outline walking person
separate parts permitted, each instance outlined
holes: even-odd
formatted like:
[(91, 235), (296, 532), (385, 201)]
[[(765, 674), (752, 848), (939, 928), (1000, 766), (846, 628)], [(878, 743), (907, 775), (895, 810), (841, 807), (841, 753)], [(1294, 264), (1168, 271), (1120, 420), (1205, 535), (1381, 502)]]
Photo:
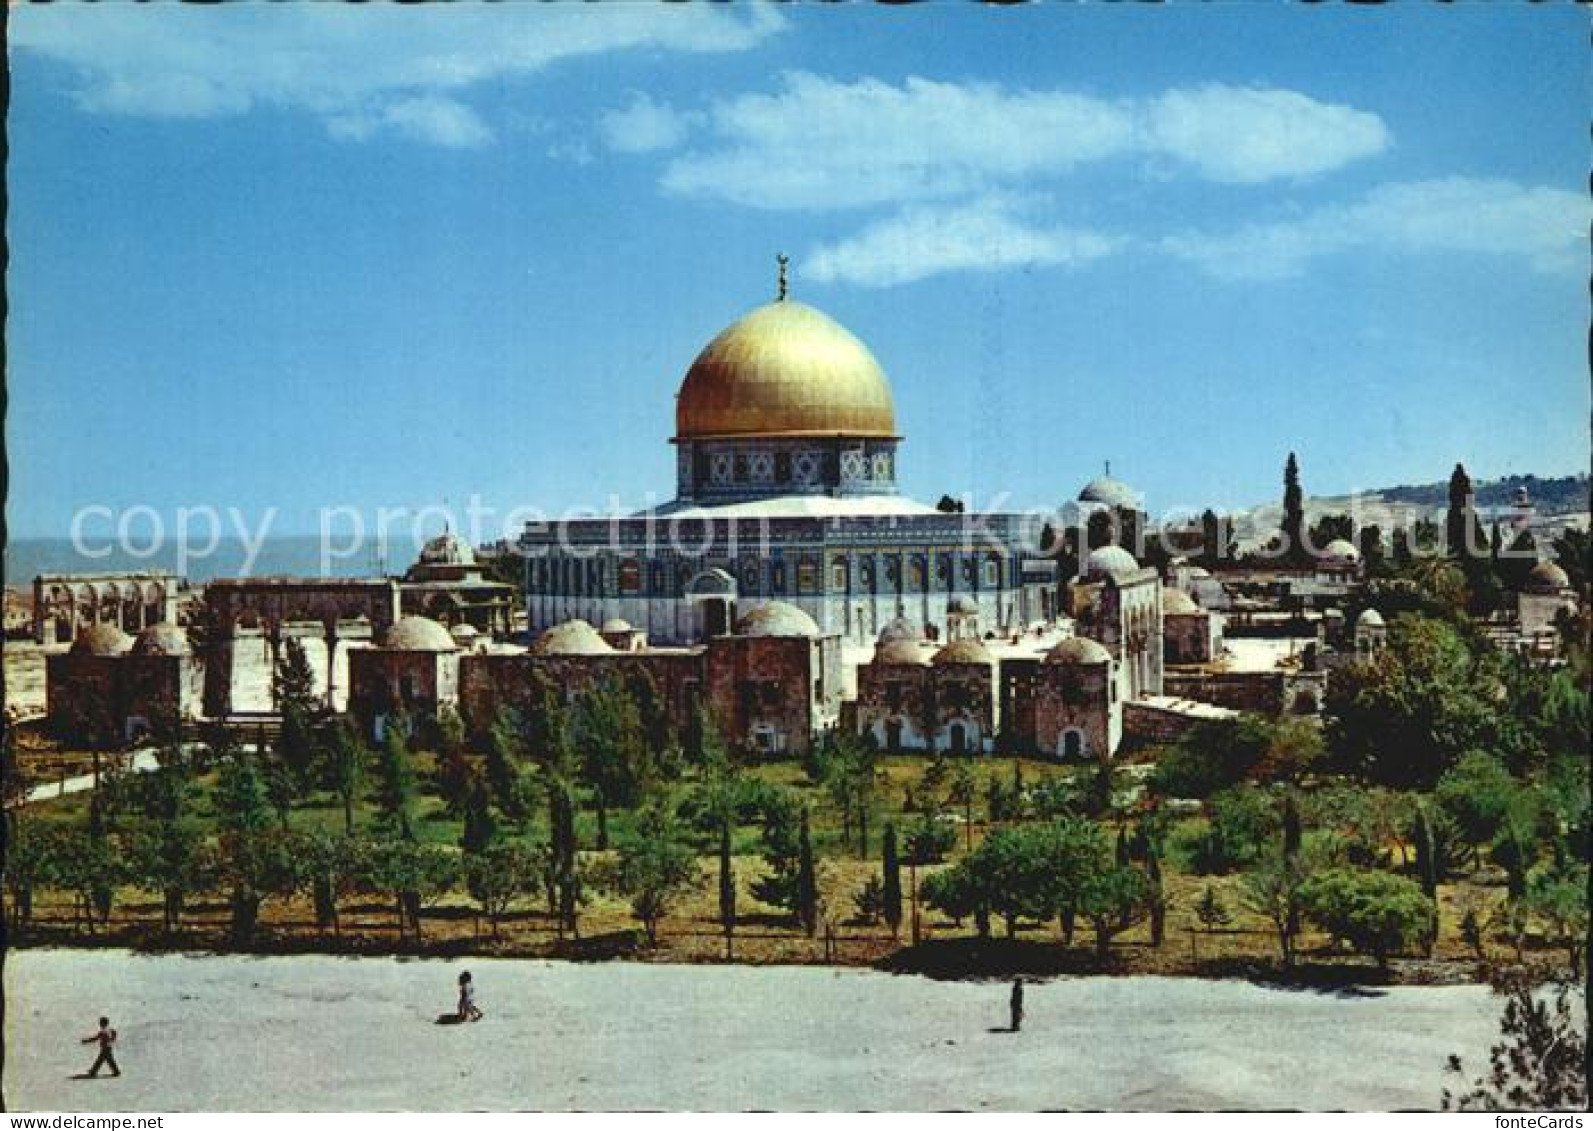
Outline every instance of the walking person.
[(459, 989), (458, 1012), (458, 1018), (460, 1022), (481, 1020), (483, 1012), (475, 1005), (475, 993), (471, 974), (466, 970), (459, 975), (458, 983)]
[(1020, 1031), (1024, 1015), (1024, 983), (1022, 977), (1017, 977), (1013, 983), (1010, 998), (1010, 1031), (1016, 1033)]
[(99, 1050), (97, 1058), (87, 1074), (88, 1078), (96, 1078), (101, 1067), (108, 1067), (112, 1076), (119, 1077), (121, 1074), (114, 1055), (114, 1047), (117, 1037), (117, 1031), (110, 1026), (109, 1018), (101, 1016), (99, 1020), (99, 1028), (97, 1033), (84, 1039), (79, 1043), (88, 1044), (98, 1042)]

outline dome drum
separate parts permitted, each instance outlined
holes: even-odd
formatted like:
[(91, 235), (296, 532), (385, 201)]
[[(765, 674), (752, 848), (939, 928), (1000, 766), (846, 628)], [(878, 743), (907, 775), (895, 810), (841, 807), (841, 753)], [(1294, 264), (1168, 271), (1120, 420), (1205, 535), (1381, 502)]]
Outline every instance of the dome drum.
[(741, 438), (678, 439), (677, 492), (682, 499), (754, 499), (775, 494), (879, 495), (896, 493), (896, 439), (859, 439), (830, 435), (802, 436), (788, 435)]

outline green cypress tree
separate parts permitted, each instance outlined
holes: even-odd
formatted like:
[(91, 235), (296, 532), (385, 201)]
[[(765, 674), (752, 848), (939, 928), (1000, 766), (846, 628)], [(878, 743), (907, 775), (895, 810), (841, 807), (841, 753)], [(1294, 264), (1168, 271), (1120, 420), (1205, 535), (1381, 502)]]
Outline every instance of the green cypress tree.
[(497, 837), (497, 826), (490, 807), (490, 793), (484, 782), (478, 779), (470, 787), (465, 797), (462, 835), (460, 843), (463, 851), (468, 854), (478, 854), (490, 846)]
[(376, 799), (383, 810), (385, 818), (396, 835), (406, 841), (414, 841), (413, 810), (415, 800), (416, 780), (410, 753), (399, 719), (388, 723), (381, 750), (375, 764)]
[[(1291, 790), (1285, 793), (1282, 824), (1283, 844), (1283, 865), (1285, 872), (1298, 875), (1303, 836), (1302, 822), (1296, 794)], [(1298, 937), (1301, 927), (1301, 912), (1297, 899), (1288, 904), (1285, 928), (1291, 938)]]
[(1303, 541), (1304, 525), (1303, 493), (1300, 482), (1298, 462), (1295, 453), (1290, 451), (1287, 458), (1284, 479), (1283, 513), (1281, 531), (1285, 539), (1287, 560), (1298, 562), (1305, 561), (1306, 553)]
[(805, 932), (810, 938), (815, 935), (818, 924), (818, 897), (816, 872), (811, 840), (809, 815), (804, 807), (801, 816), (799, 839), (799, 848), (797, 896), (797, 912)]
[(1416, 867), (1423, 891), (1429, 898), (1436, 899), (1438, 882), (1435, 838), (1430, 815), (1425, 800), (1417, 800), (1412, 828), (1416, 859)]
[(883, 914), (894, 938), (898, 936), (903, 914), (902, 887), (895, 823), (887, 823), (884, 831), (882, 857), (883, 873)]
[(720, 827), (719, 858), (719, 916), (725, 939), (727, 961), (733, 959), (733, 938), (737, 911), (736, 885), (732, 859), (732, 826), (730, 820), (724, 820)]

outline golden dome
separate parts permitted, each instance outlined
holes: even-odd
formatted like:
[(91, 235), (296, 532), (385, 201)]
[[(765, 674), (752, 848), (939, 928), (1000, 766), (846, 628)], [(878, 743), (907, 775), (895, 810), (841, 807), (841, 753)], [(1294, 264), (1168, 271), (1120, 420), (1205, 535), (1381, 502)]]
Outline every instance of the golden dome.
[(695, 359), (684, 380), (677, 399), (677, 439), (768, 435), (895, 438), (895, 420), (890, 386), (882, 369), (862, 341), (820, 311), (799, 302), (780, 300), (757, 308), (719, 334)]

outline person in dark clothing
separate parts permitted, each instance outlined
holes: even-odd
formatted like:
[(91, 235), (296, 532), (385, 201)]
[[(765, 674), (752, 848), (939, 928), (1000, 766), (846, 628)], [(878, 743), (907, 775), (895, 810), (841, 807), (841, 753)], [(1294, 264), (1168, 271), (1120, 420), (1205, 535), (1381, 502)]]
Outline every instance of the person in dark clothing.
[(112, 1076), (121, 1076), (120, 1071), (114, 1056), (114, 1047), (117, 1037), (116, 1030), (110, 1026), (109, 1018), (99, 1017), (99, 1032), (82, 1040), (83, 1045), (98, 1042), (99, 1048), (98, 1057), (86, 1075), (91, 1078), (96, 1078), (101, 1066), (108, 1067)]
[(475, 993), (472, 979), (469, 971), (460, 973), (458, 981), (459, 990), (458, 1013), (458, 1018), (460, 1022), (480, 1020), (483, 1016), (482, 1011), (475, 1005)]
[(1010, 1031), (1015, 1033), (1020, 1031), (1024, 1015), (1024, 980), (1020, 977), (1014, 980), (1010, 997)]

